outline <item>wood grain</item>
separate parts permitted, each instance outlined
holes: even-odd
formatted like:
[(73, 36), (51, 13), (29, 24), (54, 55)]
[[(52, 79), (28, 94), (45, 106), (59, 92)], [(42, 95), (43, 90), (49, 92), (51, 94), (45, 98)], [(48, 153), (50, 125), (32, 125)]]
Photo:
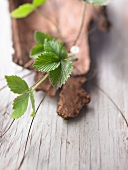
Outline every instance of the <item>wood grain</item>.
[[(113, 25), (110, 33), (103, 33), (95, 32), (91, 35), (90, 40), (95, 45), (91, 46), (92, 66), (92, 70), (97, 69), (97, 75), (94, 81), (88, 82), (88, 91), (90, 91), (92, 100), (87, 109), (83, 109), (82, 114), (77, 118), (73, 120), (65, 121), (56, 114), (56, 109), (57, 97), (53, 99), (46, 97), (35, 119), (29, 139), (25, 159), (20, 169), (23, 170), (80, 170), (128, 170), (128, 128), (126, 122), (128, 120), (128, 80), (127, 76), (128, 66), (128, 38), (127, 34), (128, 26), (128, 15), (127, 8), (128, 2), (125, 0), (123, 1), (115, 1), (119, 3), (112, 3), (108, 8), (109, 17)], [(29, 116), (31, 112), (30, 106), (27, 112), (20, 120), (15, 121), (10, 130), (4, 137), (0, 139), (0, 170), (16, 170), (20, 163), (22, 158), (26, 139), (31, 120), (32, 118)], [(21, 68), (12, 63), (11, 58), (12, 52), (11, 27), (7, 0), (0, 0), (0, 35), (1, 39), (0, 44), (0, 88), (6, 84), (3, 78), (6, 73), (8, 75), (15, 74), (22, 76), (30, 72), (25, 70), (22, 73)], [(1, 112), (0, 121), (0, 131), (2, 134), (7, 127), (8, 127), (12, 120), (10, 120), (11, 106), (6, 106), (14, 97), (6, 87), (4, 90), (0, 91), (0, 96), (1, 100), (0, 105)], [(39, 92), (34, 94), (36, 95), (36, 104), (37, 106), (42, 97), (42, 92)], [(31, 86), (32, 82), (33, 74), (25, 78)], [(126, 121), (124, 119), (125, 116)]]

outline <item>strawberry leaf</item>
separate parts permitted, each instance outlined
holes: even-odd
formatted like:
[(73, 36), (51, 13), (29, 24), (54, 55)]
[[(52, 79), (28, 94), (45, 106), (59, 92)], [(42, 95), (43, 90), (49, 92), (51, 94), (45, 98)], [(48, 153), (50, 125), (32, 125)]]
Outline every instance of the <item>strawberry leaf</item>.
[(61, 65), (60, 63), (59, 67), (52, 71), (50, 71), (50, 80), (53, 86), (61, 87), (64, 83), (65, 85), (65, 83), (68, 79), (69, 78), (71, 73), (72, 73), (73, 67), (72, 63), (69, 61), (61, 61)]
[(35, 5), (37, 7), (41, 5), (47, 1), (48, 0), (33, 0), (33, 5)]
[(82, 0), (89, 4), (98, 5), (103, 6), (101, 5), (106, 5), (111, 1), (109, 0)]
[(35, 115), (35, 101), (34, 97), (33, 90), (30, 90), (29, 95), (30, 93), (30, 98), (32, 106), (33, 111), (32, 114), (33, 115)]
[(7, 82), (7, 84), (10, 89), (13, 93), (21, 94), (27, 90), (29, 89), (29, 88), (26, 82), (19, 77), (17, 76), (5, 76), (5, 78)]
[(26, 4), (20, 5), (18, 8), (11, 12), (11, 16), (14, 18), (23, 18), (27, 16), (35, 10), (35, 6), (33, 4), (27, 3)]
[(37, 44), (42, 44), (43, 46), (45, 39), (49, 40), (53, 40), (53, 39), (50, 35), (40, 32), (36, 31), (34, 35), (34, 38)]
[(62, 44), (55, 40), (49, 40), (45, 39), (44, 42), (44, 51), (36, 60), (33, 65), (37, 70), (46, 72), (50, 72), (50, 79), (53, 86), (57, 85), (55, 86), (61, 87), (67, 80), (71, 73), (73, 68), (72, 63), (69, 59), (67, 61), (67, 53), (65, 48)]
[(68, 58), (67, 57), (67, 52), (64, 46), (62, 46), (64, 45), (55, 40), (50, 40), (52, 41), (45, 40), (44, 45), (44, 51), (52, 53), (54, 56), (57, 56), (61, 59), (59, 60), (64, 59)]
[(20, 117), (26, 112), (28, 104), (29, 94), (30, 93), (25, 93), (21, 95), (16, 98), (13, 103), (13, 110), (14, 110), (11, 116), (12, 117), (10, 118), (17, 119)]
[(57, 68), (60, 64), (60, 62), (58, 56), (54, 56), (52, 53), (48, 52), (43, 52), (42, 55), (37, 58), (33, 65), (34, 67), (35, 68), (40, 71), (48, 72), (53, 70)]
[(31, 51), (30, 54), (30, 58), (36, 58), (42, 54), (44, 50), (44, 48), (42, 44), (37, 44), (39, 45), (34, 46)]

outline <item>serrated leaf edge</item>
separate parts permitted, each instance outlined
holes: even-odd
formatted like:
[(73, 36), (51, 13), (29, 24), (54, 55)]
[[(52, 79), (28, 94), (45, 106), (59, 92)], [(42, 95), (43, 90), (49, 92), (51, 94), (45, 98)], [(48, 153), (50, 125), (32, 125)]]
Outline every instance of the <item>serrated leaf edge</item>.
[(28, 85), (25, 80), (22, 79), (18, 76), (14, 75), (10, 76), (5, 75), (6, 83), (7, 81), (7, 86), (9, 87), (10, 91), (14, 93), (15, 94), (23, 94), (21, 93), (15, 93), (9, 86), (9, 84), (6, 78), (7, 77), (18, 77), (19, 78), (23, 81), (25, 81), (23, 82), (27, 85), (28, 89), (27, 88), (24, 92), (29, 89)]

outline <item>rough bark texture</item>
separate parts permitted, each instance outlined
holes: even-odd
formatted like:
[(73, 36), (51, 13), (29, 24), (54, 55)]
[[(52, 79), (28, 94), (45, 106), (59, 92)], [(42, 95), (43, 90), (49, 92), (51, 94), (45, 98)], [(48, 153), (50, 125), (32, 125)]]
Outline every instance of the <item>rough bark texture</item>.
[(90, 102), (90, 97), (88, 93), (82, 88), (83, 83), (87, 80), (86, 79), (85, 77), (81, 77), (75, 78), (72, 77), (68, 79), (67, 83), (63, 87), (60, 93), (59, 98), (57, 110), (58, 115), (62, 116), (64, 118), (72, 118), (77, 116), (80, 112), (81, 108)]
[[(89, 71), (90, 65), (90, 56), (89, 49), (88, 36), (91, 30), (92, 30), (90, 26), (92, 22), (95, 22), (100, 30), (104, 31), (108, 30), (110, 25), (107, 19), (106, 15), (106, 11), (105, 7), (96, 7), (88, 5), (86, 7), (86, 15), (81, 32), (80, 36), (77, 42), (75, 43), (76, 37), (80, 27), (81, 21), (82, 12), (84, 3), (82, 1), (74, 0), (67, 1), (61, 0), (60, 1), (54, 0), (49, 0), (40, 8), (46, 16), (50, 17), (51, 22), (47, 19), (40, 16), (35, 13), (33, 13), (26, 18), (22, 19), (12, 19), (13, 42), (14, 46), (15, 52), (13, 56), (13, 61), (17, 64), (23, 66), (29, 61), (30, 61), (29, 57), (29, 53), (32, 47), (35, 43), (33, 38), (33, 34), (35, 30), (43, 31), (52, 35), (55, 37), (61, 36), (62, 39), (65, 44), (68, 52), (73, 44), (77, 45), (81, 48), (79, 54), (74, 57), (78, 57), (78, 61), (74, 62), (74, 68), (73, 75), (85, 75)], [(82, 107), (87, 104), (90, 100), (87, 93), (82, 89), (83, 77), (79, 78), (71, 78), (63, 87), (59, 97), (57, 113), (63, 117), (73, 117), (77, 115)], [(37, 90), (42, 90), (50, 96), (55, 96), (56, 92), (56, 89), (52, 87), (48, 79), (38, 87)], [(17, 1), (13, 0), (10, 0), (10, 9), (12, 10), (18, 7), (19, 5), (28, 2), (32, 2), (29, 0), (21, 0)], [(37, 72), (35, 79), (37, 81), (42, 77), (44, 73)], [(60, 32), (58, 32), (55, 25), (57, 25)], [(26, 68), (33, 69), (31, 65)], [(76, 88), (74, 93), (73, 88)], [(51, 89), (48, 91), (49, 88)]]

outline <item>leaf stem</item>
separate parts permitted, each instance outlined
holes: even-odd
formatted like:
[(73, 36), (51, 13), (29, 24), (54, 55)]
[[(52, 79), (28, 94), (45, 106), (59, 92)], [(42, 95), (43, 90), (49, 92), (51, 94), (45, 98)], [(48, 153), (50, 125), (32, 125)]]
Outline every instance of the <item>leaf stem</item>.
[(23, 68), (27, 68), (31, 66), (33, 64), (34, 60), (35, 59), (31, 59), (26, 63), (24, 64)]
[(68, 53), (68, 58), (72, 57), (76, 54), (71, 53)]
[(85, 17), (86, 7), (86, 3), (84, 3), (83, 11), (82, 15), (82, 19), (80, 25), (80, 27), (78, 33), (74, 42), (74, 46), (76, 44), (81, 34), (84, 23)]
[(78, 61), (78, 58), (70, 58), (69, 61), (74, 62), (74, 61)]
[(36, 84), (30, 89), (35, 90), (45, 79), (46, 81), (46, 79), (49, 75), (49, 73), (47, 73), (42, 79), (37, 82), (37, 84)]

